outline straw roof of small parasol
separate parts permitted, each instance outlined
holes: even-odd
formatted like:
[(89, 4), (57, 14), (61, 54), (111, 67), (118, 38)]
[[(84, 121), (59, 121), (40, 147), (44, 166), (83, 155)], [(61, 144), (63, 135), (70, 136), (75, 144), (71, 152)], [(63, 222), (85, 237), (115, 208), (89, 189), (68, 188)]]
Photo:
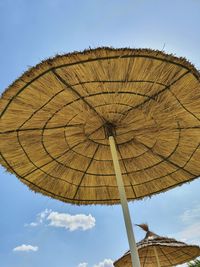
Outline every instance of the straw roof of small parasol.
[(127, 49), (97, 48), (97, 49), (58, 56), (40, 63), (26, 72), (5, 91), (0, 101), (1, 111), (0, 129), (1, 133), (1, 164), (10, 172), (15, 174), (19, 179), (33, 190), (65, 202), (80, 204), (112, 204), (119, 203), (119, 195), (107, 136), (107, 132), (111, 125), (115, 135), (127, 198), (129, 200), (142, 198), (168, 189), (192, 180), (198, 177), (200, 173), (200, 75), (193, 65), (184, 59), (168, 55), (162, 52), (145, 49)]
[[(179, 242), (172, 238), (162, 237), (150, 231), (146, 224), (140, 225), (140, 227), (144, 229), (147, 233), (144, 239), (137, 243), (137, 245), (141, 266), (142, 267), (152, 267), (157, 266), (157, 263), (155, 254), (154, 247), (156, 247), (156, 249), (160, 264), (161, 267), (173, 266), (181, 264), (189, 261), (196, 258), (196, 257), (200, 256), (200, 247), (196, 245), (189, 245), (183, 242)], [(121, 258), (114, 262), (114, 267), (130, 267), (132, 266), (131, 262), (131, 258), (130, 251), (126, 252)]]

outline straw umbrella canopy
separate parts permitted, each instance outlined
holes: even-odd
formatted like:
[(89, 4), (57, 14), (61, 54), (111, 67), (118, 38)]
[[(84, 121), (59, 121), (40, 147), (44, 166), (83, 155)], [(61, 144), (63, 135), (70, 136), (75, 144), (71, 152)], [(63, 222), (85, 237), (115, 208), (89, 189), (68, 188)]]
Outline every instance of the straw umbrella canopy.
[[(170, 266), (174, 266), (185, 263), (200, 256), (200, 247), (196, 245), (189, 245), (183, 242), (177, 241), (172, 238), (162, 237), (150, 231), (147, 225), (143, 224), (138, 226), (142, 227), (147, 232), (145, 238), (139, 242), (137, 244), (141, 267), (149, 267), (160, 266), (165, 267)], [(114, 262), (114, 267), (131, 267), (131, 260), (130, 251), (126, 252), (121, 258)]]
[[(200, 155), (200, 75), (193, 65), (184, 59), (168, 55), (162, 52), (145, 49), (126, 49), (98, 48), (97, 49), (58, 56), (40, 63), (26, 72), (8, 88), (2, 96), (0, 103), (1, 109), (1, 120), (0, 124), (1, 138), (1, 163), (8, 171), (13, 173), (32, 190), (68, 203), (79, 204), (114, 204), (121, 201), (128, 233), (132, 227), (126, 199), (132, 200), (155, 194), (197, 178), (200, 173), (199, 159)], [(133, 235), (129, 240), (130, 246), (135, 242)]]

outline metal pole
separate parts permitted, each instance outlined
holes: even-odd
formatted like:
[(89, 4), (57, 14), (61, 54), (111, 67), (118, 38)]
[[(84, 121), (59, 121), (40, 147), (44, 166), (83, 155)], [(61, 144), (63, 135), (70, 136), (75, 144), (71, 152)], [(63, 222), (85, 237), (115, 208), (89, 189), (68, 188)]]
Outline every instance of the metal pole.
[(154, 248), (154, 252), (156, 257), (157, 265), (159, 267), (161, 267), (159, 259), (157, 252), (157, 250), (155, 246), (152, 248)]
[(114, 137), (113, 136), (109, 136), (109, 142), (115, 171), (117, 182), (120, 198), (124, 217), (129, 244), (131, 255), (132, 263), (132, 267), (140, 267), (140, 264), (139, 257), (136, 244), (131, 221), (128, 205), (125, 190), (122, 176), (121, 172), (118, 158), (117, 153)]

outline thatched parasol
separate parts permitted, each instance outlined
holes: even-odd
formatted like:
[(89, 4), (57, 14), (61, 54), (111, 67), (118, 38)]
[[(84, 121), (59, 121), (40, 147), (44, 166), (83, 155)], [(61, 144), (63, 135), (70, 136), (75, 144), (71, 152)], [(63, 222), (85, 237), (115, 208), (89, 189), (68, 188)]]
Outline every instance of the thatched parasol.
[[(17, 80), (6, 90), (1, 99), (1, 164), (5, 167), (33, 190), (63, 201), (78, 204), (115, 204), (121, 201), (128, 231), (132, 233), (132, 227), (126, 199), (130, 200), (142, 198), (168, 189), (197, 178), (200, 173), (199, 159), (200, 155), (200, 74), (188, 61), (161, 52), (145, 49), (123, 49), (97, 48), (97, 49), (74, 53), (56, 57), (45, 61), (28, 71)], [(134, 246), (137, 255), (133, 234), (129, 233), (129, 239), (130, 247)]]
[[(137, 244), (141, 267), (152, 267), (156, 266), (161, 267), (174, 266), (185, 263), (200, 256), (200, 247), (196, 245), (189, 245), (183, 242), (177, 241), (172, 238), (162, 237), (150, 231), (147, 225), (143, 224), (144, 225), (138, 225), (142, 228), (147, 232), (145, 238)], [(114, 267), (131, 267), (131, 258), (130, 251), (126, 252), (121, 258), (114, 262)]]

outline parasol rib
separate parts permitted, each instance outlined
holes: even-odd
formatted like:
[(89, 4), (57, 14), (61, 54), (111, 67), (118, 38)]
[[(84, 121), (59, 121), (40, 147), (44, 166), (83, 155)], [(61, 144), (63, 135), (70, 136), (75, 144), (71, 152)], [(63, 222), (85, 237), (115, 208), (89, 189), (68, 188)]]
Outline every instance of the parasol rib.
[(189, 113), (199, 121), (200, 121), (200, 119), (194, 114), (184, 106), (178, 98), (170, 89), (169, 87), (169, 89), (170, 93), (174, 96), (183, 109)]
[(128, 83), (151, 83), (163, 86), (167, 86), (163, 83), (158, 82), (154, 83), (156, 82), (149, 80), (100, 80), (102, 81), (98, 80), (100, 81), (96, 80), (92, 80), (90, 81), (86, 81), (73, 84), (71, 85), (73, 86), (77, 86), (83, 84), (98, 83), (122, 83), (122, 82), (127, 84)]
[[(184, 251), (181, 251), (186, 255), (192, 257), (193, 255)], [(197, 255), (198, 257), (198, 254)]]
[(84, 124), (75, 124), (73, 125), (64, 125), (51, 127), (45, 128), (44, 127), (40, 128), (28, 128), (20, 129), (20, 128), (13, 130), (6, 131), (4, 132), (0, 132), (0, 134), (5, 134), (19, 132), (34, 131), (43, 131), (44, 129), (47, 130), (61, 129), (67, 127), (72, 127), (81, 126)]
[(96, 110), (90, 103), (85, 100), (85, 98), (84, 98), (69, 84), (54, 70), (52, 70), (52, 72), (58, 79), (60, 81), (69, 89), (77, 96), (88, 106), (89, 106), (89, 108), (95, 112), (102, 121), (102, 122), (106, 122), (106, 121)]
[(173, 266), (173, 264), (166, 253), (164, 252), (161, 246), (159, 248), (163, 254), (170, 264), (170, 266)]
[[(48, 194), (50, 194), (56, 197), (58, 197), (62, 199), (66, 199), (71, 200), (68, 198), (66, 198), (59, 195), (54, 194), (54, 193), (49, 191), (45, 189), (40, 187), (37, 185), (33, 183), (29, 180), (25, 179), (22, 175), (22, 177), (20, 177), (20, 179), (25, 181), (26, 182), (27, 182), (36, 188), (37, 188), (41, 191), (43, 191), (47, 193)], [(1, 152), (0, 155), (10, 169), (11, 170), (13, 170), (11, 171), (17, 175), (15, 176), (19, 176), (17, 172), (13, 169), (9, 163), (3, 155)]]
[(146, 263), (149, 250), (149, 247), (147, 247), (146, 258), (145, 256), (143, 266), (145, 266), (145, 262)]
[[(56, 159), (52, 159), (50, 162), (43, 164), (45, 165), (39, 166), (38, 166), (32, 161), (24, 148), (21, 144), (21, 142), (19, 136), (18, 137), (18, 141), (24, 153), (30, 162), (36, 169), (35, 169), (28, 173), (22, 176), (22, 178), (24, 178), (28, 176), (38, 170), (39, 170), (45, 174), (51, 176), (52, 178), (66, 182), (69, 184), (76, 185), (74, 184), (69, 182), (59, 177), (55, 177), (41, 169), (42, 168), (53, 162)], [(75, 147), (79, 145), (80, 143), (81, 145), (81, 141), (79, 144), (77, 144), (73, 147), (69, 149), (57, 157), (56, 157), (57, 159), (63, 156)], [(77, 170), (73, 168), (67, 166), (67, 168), (74, 170)], [(82, 141), (82, 144), (84, 141), (86, 140)]]
[[(182, 79), (183, 77), (189, 73), (190, 73), (190, 70), (187, 71), (178, 78), (173, 82), (169, 85), (165, 87), (165, 88), (151, 96), (151, 100), (153, 98), (155, 101), (155, 98), (159, 96), (159, 95), (167, 90), (170, 90), (168, 89), (178, 81)], [(138, 108), (145, 104), (145, 103), (149, 101), (149, 99), (146, 100), (142, 103), (138, 104), (137, 106), (133, 107), (126, 111), (126, 115), (128, 115), (129, 112), (133, 109)]]
[[(195, 129), (200, 129), (200, 126), (194, 126), (190, 127), (183, 127), (171, 128), (171, 130), (180, 130)], [(118, 134), (118, 136), (120, 136), (124, 135), (128, 133), (134, 133), (138, 131), (140, 131), (140, 129), (135, 129), (137, 130), (131, 130), (127, 131), (124, 133)], [(166, 130), (168, 129), (162, 129), (162, 131), (161, 132)]]
[(192, 173), (187, 170), (184, 169), (184, 168), (177, 164), (169, 160), (167, 156), (167, 158), (154, 151), (149, 147), (143, 143), (137, 140), (137, 142), (149, 149), (152, 153), (153, 154), (161, 158), (165, 161), (166, 161), (171, 164), (180, 169), (181, 169), (189, 174), (193, 176), (194, 176), (196, 175)]
[[(29, 131), (33, 130), (33, 131), (37, 130), (41, 131), (39, 130), (44, 130), (44, 128), (28, 128), (20, 129), (21, 125), (18, 129), (8, 130), (9, 131), (0, 132), (0, 134), (5, 134), (18, 132)], [(64, 128), (67, 127), (81, 126), (84, 124), (76, 124), (72, 125), (64, 125), (52, 127), (45, 128), (45, 130), (58, 129)], [(185, 127), (171, 128), (171, 130), (181, 130), (196, 129), (200, 129), (200, 126), (194, 126), (190, 127)], [(129, 131), (128, 131), (124, 133), (118, 134), (118, 136), (121, 136), (128, 133), (138, 131), (136, 130), (131, 130)], [(101, 145), (108, 146), (110, 145), (104, 144)], [(129, 140), (131, 141), (135, 140), (133, 139)], [(98, 139), (101, 140), (105, 140), (103, 139)], [(103, 127), (102, 125), (101, 127)], [(122, 144), (124, 144), (123, 142)], [(120, 143), (119, 145), (121, 145)]]
[[(163, 178), (167, 176), (177, 172), (178, 171), (180, 170), (178, 169), (174, 170), (174, 171), (162, 176), (160, 176), (151, 180), (151, 182), (153, 181), (160, 180), (158, 179)], [(200, 144), (199, 144), (192, 153), (188, 160), (186, 162), (183, 166), (183, 168), (186, 166), (191, 159), (194, 154), (198, 149), (200, 146)], [(141, 185), (144, 183), (137, 183), (133, 185), (137, 186), (135, 185)], [(152, 169), (156, 164), (152, 166), (151, 165)], [(160, 163), (161, 162), (157, 163), (160, 164)], [(196, 177), (195, 175), (194, 179)], [(141, 171), (140, 169), (139, 171)]]
[[(41, 168), (45, 166), (46, 166), (51, 163), (55, 160), (56, 160), (61, 157), (67, 153), (71, 150), (78, 146), (79, 145), (85, 142), (85, 140), (82, 141), (76, 144), (69, 149), (63, 152), (62, 154), (55, 158), (51, 158), (53, 159), (48, 162), (40, 166), (41, 167), (36, 166), (37, 169), (34, 170), (22, 177), (25, 177), (29, 175), (38, 170), (38, 169), (42, 171), (43, 170), (39, 168)], [(97, 129), (91, 133), (89, 135), (93, 134), (96, 130), (97, 131)], [(19, 142), (20, 144), (21, 146), (21, 141)], [(61, 164), (61, 162), (57, 162), (60, 164)], [(28, 159), (30, 160), (28, 156), (27, 154)], [(58, 178), (56, 177), (56, 179), (60, 179)], [(31, 161), (30, 161), (31, 163), (33, 162)], [(68, 168), (70, 168), (69, 165)], [(81, 172), (80, 169), (79, 171)]]
[(90, 161), (85, 171), (84, 172), (84, 173), (81, 178), (79, 185), (78, 185), (75, 193), (73, 197), (74, 200), (76, 196), (83, 180), (87, 172), (87, 171), (92, 163), (94, 157), (98, 150), (100, 145), (98, 145), (95, 150), (93, 156)]
[(31, 114), (28, 118), (28, 120), (27, 118), (19, 128), (20, 130), (21, 126), (22, 128), (25, 123), (26, 125), (26, 122), (30, 120), (37, 112), (41, 110), (55, 98), (55, 97), (66, 90), (63, 89), (61, 90), (54, 95), (40, 107)]
[[(128, 173), (125, 163), (121, 154), (121, 152), (119, 148), (117, 146), (119, 154), (121, 158), (121, 160), (124, 166), (126, 172), (128, 175)], [(134, 194), (134, 196), (137, 196), (135, 191), (134, 188), (134, 187), (130, 181), (130, 185)]]
[(153, 246), (154, 251), (156, 259), (157, 265), (159, 267), (161, 267), (158, 255), (156, 246)]

